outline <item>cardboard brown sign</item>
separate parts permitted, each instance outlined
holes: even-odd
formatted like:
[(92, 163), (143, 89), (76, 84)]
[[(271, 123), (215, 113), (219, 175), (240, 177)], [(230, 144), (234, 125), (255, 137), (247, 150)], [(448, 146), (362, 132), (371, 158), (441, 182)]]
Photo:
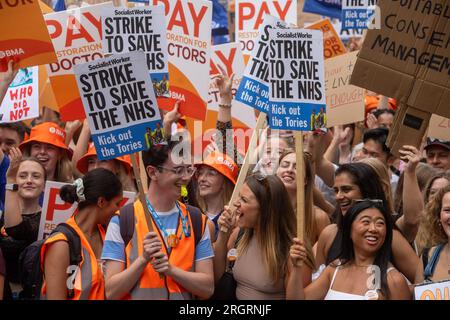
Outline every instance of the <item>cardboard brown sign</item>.
[(327, 127), (352, 123), (364, 120), (365, 112), (365, 90), (361, 88), (349, 84), (349, 80), (356, 60), (357, 51), (352, 52), (325, 60), (325, 81), (327, 105)]
[(450, 3), (446, 0), (423, 1), (411, 0), (380, 0), (378, 4), (381, 11), (381, 29), (368, 31), (351, 79), (351, 84), (357, 85), (387, 96), (396, 98), (411, 107), (427, 112), (450, 118), (450, 109), (448, 104), (450, 99)]
[(450, 119), (435, 115), (432, 115), (430, 121), (428, 133), (428, 137), (435, 138), (442, 140), (450, 141)]

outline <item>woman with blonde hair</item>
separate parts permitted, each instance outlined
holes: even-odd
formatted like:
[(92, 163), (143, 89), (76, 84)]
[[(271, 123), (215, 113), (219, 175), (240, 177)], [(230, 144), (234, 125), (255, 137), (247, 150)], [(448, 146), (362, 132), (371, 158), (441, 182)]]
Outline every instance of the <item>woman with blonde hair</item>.
[[(420, 256), (425, 248), (430, 248), (437, 244), (434, 237), (433, 226), (430, 222), (431, 217), (429, 217), (430, 211), (426, 209), (421, 222), (416, 239), (417, 250)], [(424, 203), (426, 204), (426, 208), (428, 208), (433, 200), (433, 197), (442, 189), (449, 185), (450, 185), (450, 170), (445, 172), (440, 172), (431, 178), (425, 188), (424, 193)]]
[[(303, 155), (305, 168), (304, 170), (305, 184), (305, 199), (304, 203), (305, 221), (305, 234), (312, 246), (316, 243), (322, 230), (331, 223), (328, 216), (325, 212), (314, 205), (313, 197), (314, 181), (314, 173), (311, 164), (311, 154), (304, 152)], [(289, 195), (294, 211), (297, 209), (297, 191), (296, 168), (296, 151), (290, 150), (281, 155), (278, 168), (276, 171), (276, 175), (281, 179)]]
[[(281, 180), (276, 176), (264, 176), (258, 174), (249, 176), (240, 190), (239, 196), (234, 204), (235, 210), (234, 214), (226, 207), (218, 222), (220, 226), (226, 228), (228, 232), (221, 230), (215, 246), (214, 268), (216, 283), (221, 278), (225, 271), (227, 252), (231, 255), (231, 250), (234, 246), (239, 232), (238, 227), (231, 233), (236, 221), (241, 231), (241, 236), (237, 243), (237, 252), (233, 270), (233, 276), (237, 284), (235, 292), (237, 300), (285, 299), (287, 290), (293, 290), (290, 280), (289, 257), (289, 249), (296, 232), (296, 217), (285, 188)], [(314, 266), (310, 247), (308, 251), (307, 267), (303, 271), (302, 275), (305, 285), (311, 282), (311, 272)], [(220, 290), (219, 286), (216, 290)]]
[(420, 283), (424, 280), (434, 282), (450, 279), (450, 184), (436, 192), (426, 207), (426, 218), (424, 222), (428, 225), (429, 235), (428, 242), (432, 246), (423, 250), (422, 256), (423, 268), (423, 273), (419, 273), (416, 279), (416, 283)]
[(71, 160), (72, 156), (72, 151), (66, 146), (65, 141), (66, 134), (65, 130), (60, 127), (56, 124), (51, 122), (45, 122), (35, 126), (31, 130), (30, 137), (21, 143), (19, 147), (25, 157), (35, 157), (42, 163), (46, 170), (47, 179), (52, 181), (63, 182), (70, 182), (73, 180), (73, 176)]

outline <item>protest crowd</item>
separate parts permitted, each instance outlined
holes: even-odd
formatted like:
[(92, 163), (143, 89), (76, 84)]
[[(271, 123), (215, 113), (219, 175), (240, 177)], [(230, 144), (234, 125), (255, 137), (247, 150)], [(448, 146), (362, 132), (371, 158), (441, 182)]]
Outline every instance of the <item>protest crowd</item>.
[[(352, 7), (351, 1), (175, 0), (137, 2), (0, 0), (0, 25), (11, 28), (0, 40), (0, 299), (13, 300), (450, 300), (450, 117), (449, 24), (432, 22), (450, 18), (448, 2), (438, 0), (442, 13), (389, 0), (379, 0), (377, 10), (367, 0), (365, 7)], [(394, 3), (416, 20), (427, 14), (423, 38), (401, 27), (401, 14)], [(416, 64), (387, 47), (417, 44), (416, 56), (422, 41), (428, 45)], [(380, 28), (362, 27), (359, 13), (376, 14), (379, 7), (385, 14)], [(34, 27), (20, 26), (21, 20), (13, 20), (25, 11)]]

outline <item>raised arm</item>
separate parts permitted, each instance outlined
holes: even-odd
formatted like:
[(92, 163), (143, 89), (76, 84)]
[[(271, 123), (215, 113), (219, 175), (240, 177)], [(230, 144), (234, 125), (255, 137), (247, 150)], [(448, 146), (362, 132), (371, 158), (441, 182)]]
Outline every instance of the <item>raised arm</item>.
[(396, 224), (408, 242), (413, 242), (416, 237), (418, 231), (424, 208), (423, 197), (419, 187), (419, 184), (417, 179), (416, 170), (417, 166), (421, 159), (420, 152), (413, 146), (405, 145), (399, 152), (402, 160), (406, 162), (404, 173), (404, 182), (402, 198), (403, 202), (403, 215), (397, 220)]
[(417, 268), (420, 262), (418, 257), (411, 246), (398, 230), (394, 230), (393, 234), (392, 245), (392, 251), (393, 263), (398, 270), (407, 277), (408, 280), (412, 283), (414, 283), (417, 271)]
[[(21, 209), (20, 207), (18, 191), (13, 191), (7, 189), (5, 197), (5, 228), (10, 228), (18, 225), (23, 222)], [(10, 165), (6, 174), (7, 184), (17, 184), (17, 174), (21, 159), (22, 159), (22, 154), (19, 148), (14, 147), (10, 149)]]
[(6, 71), (4, 72), (0, 72), (0, 105), (3, 100), (7, 92), (9, 86), (14, 79), (17, 74), (18, 70), (19, 69), (14, 69), (14, 63), (11, 59), (8, 63), (8, 67)]
[(88, 150), (89, 143), (91, 136), (90, 127), (89, 129), (88, 121), (85, 119), (83, 122), (82, 129), (73, 153), (72, 162), (72, 166), (75, 170), (78, 161)]

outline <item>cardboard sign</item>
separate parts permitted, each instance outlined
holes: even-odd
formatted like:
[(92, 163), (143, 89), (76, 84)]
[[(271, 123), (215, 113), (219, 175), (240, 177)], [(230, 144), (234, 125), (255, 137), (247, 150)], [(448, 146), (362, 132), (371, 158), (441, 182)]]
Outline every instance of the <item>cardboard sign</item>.
[(45, 24), (39, 4), (39, 0), (33, 0), (11, 1), (1, 0), (0, 5), (0, 71), (5, 71), (7, 67), (7, 60), (14, 59), (18, 59), (20, 68), (50, 63), (56, 61), (56, 55)]
[(413, 6), (411, 1), (391, 1), (385, 0), (378, 3), (382, 13), (380, 29), (368, 30), (364, 43), (357, 60), (351, 79), (351, 83), (389, 97), (395, 98), (399, 101), (405, 101), (405, 105), (430, 113), (434, 113), (450, 119), (450, 109), (448, 105), (450, 98), (450, 83), (449, 79), (450, 71), (450, 30), (448, 26), (448, 18), (450, 14), (450, 4), (445, 0), (416, 2)]
[(274, 129), (305, 131), (314, 130), (321, 128), (325, 128), (326, 122), (325, 110), (326, 106), (324, 75), (323, 36), (322, 32), (318, 30), (295, 29), (285, 30), (270, 29), (269, 34), (270, 49), (269, 60), (269, 97), (271, 104), (269, 126)]
[(297, 22), (297, 0), (236, 0), (236, 32), (237, 40), (241, 45), (241, 49), (247, 61), (250, 54), (257, 46), (256, 42), (258, 38), (260, 28), (266, 15), (271, 15), (281, 20), (295, 25)]
[(428, 132), (428, 137), (440, 139), (441, 140), (450, 141), (450, 119), (435, 115), (432, 115), (430, 120)]
[(170, 95), (171, 99), (165, 99), (158, 101), (158, 106), (163, 109), (171, 110), (177, 100), (181, 100), (180, 111), (183, 115), (204, 121), (206, 115), (209, 87), (208, 79), (209, 75), (211, 47), (212, 2), (203, 0), (190, 1), (182, 0), (151, 0), (152, 5), (164, 4), (167, 26), (167, 34), (169, 61), (170, 89)]
[(341, 0), (305, 0), (304, 3), (303, 11), (306, 12), (318, 14), (323, 16), (327, 16), (332, 18), (339, 19), (341, 18)]
[(114, 7), (105, 8), (102, 17), (103, 39), (102, 44), (104, 53), (110, 53), (114, 54), (131, 52), (136, 51), (142, 51), (146, 53), (146, 57), (147, 67), (152, 80), (154, 90), (157, 97), (169, 97), (169, 74), (166, 32), (166, 22), (163, 6), (149, 6), (151, 7), (129, 9)]
[(349, 84), (350, 77), (357, 57), (358, 51), (354, 51), (340, 56), (329, 59), (325, 61), (325, 86), (326, 90), (327, 120), (327, 127), (331, 127), (361, 121), (365, 119), (365, 90)]
[[(64, 202), (59, 195), (60, 189), (67, 184), (53, 181), (47, 181), (45, 187), (44, 197), (40, 222), (38, 236), (38, 240), (44, 239), (55, 229), (58, 224), (65, 222), (76, 212), (77, 207), (77, 203), (72, 204)], [(123, 199), (121, 206), (134, 202), (136, 196), (136, 192), (123, 191)]]
[(74, 65), (80, 64), (92, 61), (103, 57), (103, 53), (101, 39), (101, 14), (105, 8), (110, 7), (111, 3), (106, 3), (58, 12), (45, 15), (45, 20), (58, 57), (58, 62), (47, 65), (47, 69), (56, 99), (60, 110), (61, 116), (64, 121), (83, 119), (86, 117), (78, 91), (73, 69)]
[(160, 114), (158, 109), (156, 100), (146, 68), (141, 67), (147, 63), (145, 53), (139, 51), (125, 54), (115, 55), (92, 62), (80, 65), (74, 67), (79, 90), (92, 134), (92, 138), (100, 160), (105, 160), (147, 149), (148, 135), (152, 135), (152, 131), (161, 132)]
[(415, 286), (414, 290), (415, 300), (450, 300), (450, 280), (443, 281), (434, 283)]
[(21, 121), (28, 119), (39, 117), (39, 86), (38, 67), (30, 67), (28, 68), (20, 69), (10, 85), (4, 98), (0, 106), (0, 123), (5, 123)]
[(284, 22), (270, 15), (266, 15), (264, 22), (261, 26), (258, 38), (256, 42), (255, 48), (252, 52), (250, 59), (247, 65), (241, 82), (235, 97), (236, 100), (246, 105), (268, 114), (270, 113), (269, 98), (269, 31), (273, 28), (288, 28), (287, 23)]
[(363, 30), (368, 28), (368, 23), (373, 12), (373, 7), (376, 1), (374, 0), (342, 0), (342, 14), (341, 18), (342, 24), (342, 29), (345, 30), (354, 29)]
[(325, 59), (326, 59), (340, 55), (345, 54), (347, 50), (333, 26), (329, 19), (324, 19), (317, 22), (307, 26), (305, 26), (305, 29), (321, 30), (323, 32), (324, 44), (324, 55)]

